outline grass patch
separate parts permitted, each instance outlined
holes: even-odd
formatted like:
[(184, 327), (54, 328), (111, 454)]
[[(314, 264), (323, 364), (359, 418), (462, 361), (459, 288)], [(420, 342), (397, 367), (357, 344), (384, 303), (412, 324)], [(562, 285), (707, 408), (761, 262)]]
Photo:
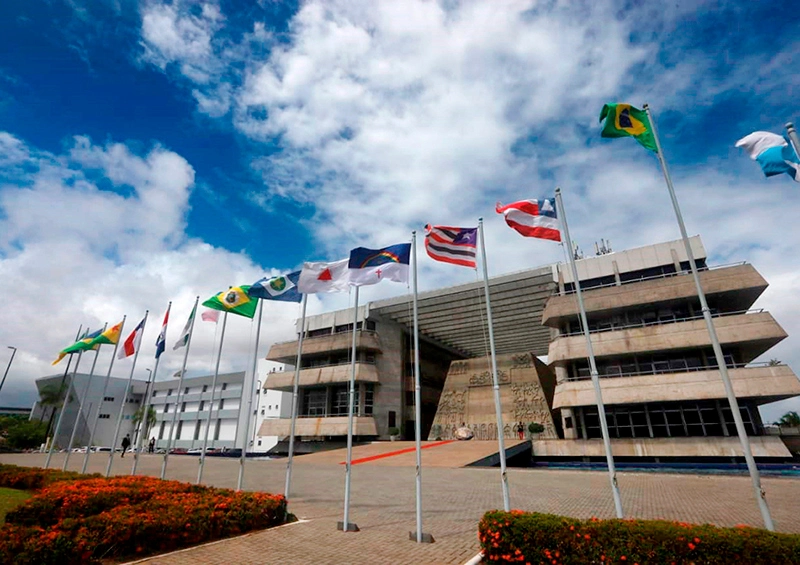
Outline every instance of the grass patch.
[(32, 495), (25, 491), (0, 487), (0, 526), (5, 522), (6, 513), (15, 508), (31, 497)]

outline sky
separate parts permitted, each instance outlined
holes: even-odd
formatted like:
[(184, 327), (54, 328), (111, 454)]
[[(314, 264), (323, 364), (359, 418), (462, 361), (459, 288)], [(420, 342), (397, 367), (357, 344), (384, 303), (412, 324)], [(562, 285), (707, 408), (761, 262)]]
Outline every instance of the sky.
[[(766, 354), (800, 369), (800, 221), (800, 187), (787, 176), (768, 179), (733, 143), (755, 129), (782, 133), (786, 121), (800, 121), (796, 103), (800, 90), (800, 20), (790, 2), (517, 1), (309, 0), (304, 2), (230, 1), (37, 0), (0, 3), (0, 291), (8, 298), (0, 316), (0, 344), (19, 348), (0, 396), (0, 405), (30, 405), (35, 398), (34, 379), (64, 370), (49, 363), (83, 326), (94, 329), (127, 316), (128, 331), (150, 310), (136, 377), (153, 367), (154, 342), (168, 303), (172, 302), (167, 354), (163, 355), (158, 380), (172, 377), (183, 357), (171, 349), (197, 295), (203, 300), (223, 289), (298, 268), (306, 260), (340, 260), (355, 246), (380, 247), (405, 241), (427, 223), (472, 226), (484, 216), (489, 270), (494, 275), (556, 262), (564, 255), (556, 243), (519, 238), (493, 211), (495, 203), (550, 196), (561, 185), (573, 239), (587, 252), (603, 237), (618, 251), (680, 237), (657, 159), (630, 139), (600, 139), (598, 115), (606, 102), (650, 103), (690, 234), (701, 234), (712, 265), (750, 261), (771, 285), (754, 306), (769, 310), (790, 336)], [(252, 360), (252, 323), (232, 316), (221, 360), (221, 370), (243, 370)], [(259, 355), (264, 356), (272, 342), (290, 340), (299, 310), (294, 304), (266, 303)], [(216, 325), (198, 322), (188, 367), (192, 375), (213, 371)], [(474, 280), (474, 271), (420, 260), (421, 290)], [(348, 295), (327, 295), (309, 300), (312, 314), (347, 307)], [(362, 302), (409, 293), (406, 286), (388, 283), (364, 289)], [(761, 409), (768, 422), (800, 406), (800, 397)], [(128, 377), (132, 359), (115, 362), (113, 376)], [(98, 367), (108, 367), (112, 352), (101, 350)], [(2, 348), (0, 367), (7, 365), (11, 350)]]

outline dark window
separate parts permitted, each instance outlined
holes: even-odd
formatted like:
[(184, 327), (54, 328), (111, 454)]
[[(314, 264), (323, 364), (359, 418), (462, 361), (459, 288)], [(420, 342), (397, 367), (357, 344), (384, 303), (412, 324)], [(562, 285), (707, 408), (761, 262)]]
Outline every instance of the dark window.
[(183, 402), (181, 406), (181, 412), (185, 412), (186, 410), (186, 402)]
[(406, 390), (405, 395), (406, 406), (414, 406), (415, 404), (415, 392), (413, 391), (407, 391)]
[(184, 394), (188, 394), (189, 392), (189, 387), (186, 387), (184, 391)]
[(388, 414), (388, 427), (396, 427), (396, 412), (394, 411), (389, 411)]
[(329, 328), (323, 328), (312, 330), (307, 331), (307, 337), (311, 338), (320, 336), (329, 335), (332, 333), (332, 328), (328, 327)]
[(376, 322), (371, 320), (367, 320), (366, 325), (366, 329), (370, 331), (375, 331), (376, 327)]
[(301, 415), (304, 416), (324, 416), (326, 412), (326, 390), (323, 388), (308, 388), (303, 390), (303, 403)]
[(198, 407), (198, 412), (203, 411), (204, 409), (204, 407), (205, 401), (200, 401), (199, 408)]
[(113, 397), (104, 397), (103, 400), (105, 402), (112, 402), (116, 399)]
[(374, 397), (374, 384), (370, 383), (365, 385), (364, 415), (373, 415)]
[(110, 415), (108, 414), (100, 414), (99, 417), (99, 419), (110, 419)]
[(197, 420), (195, 428), (193, 439), (198, 441), (199, 437), (201, 428), (201, 422)]
[(168, 391), (167, 396), (172, 395), (173, 390), (172, 389), (168, 389)]
[(178, 424), (177, 431), (175, 437), (176, 441), (178, 439), (180, 439), (182, 430), (183, 422), (184, 421), (179, 421)]
[(164, 407), (163, 413), (168, 413), (169, 411), (169, 404), (165, 404)]
[(221, 425), (221, 421), (219, 418), (216, 422), (216, 427), (213, 440), (219, 440), (220, 431)]
[(223, 391), (227, 389), (227, 383), (222, 383), (222, 385), (221, 390)]
[(208, 385), (203, 385), (202, 391), (203, 393), (207, 392), (208, 388)]
[(572, 429), (573, 427), (573, 421), (572, 417), (565, 417), (565, 427), (568, 429)]
[(160, 440), (163, 439), (165, 428), (165, 421), (162, 421), (160, 427), (159, 431), (159, 435), (158, 439)]
[(220, 399), (219, 404), (219, 410), (222, 410), (224, 405), (224, 399)]

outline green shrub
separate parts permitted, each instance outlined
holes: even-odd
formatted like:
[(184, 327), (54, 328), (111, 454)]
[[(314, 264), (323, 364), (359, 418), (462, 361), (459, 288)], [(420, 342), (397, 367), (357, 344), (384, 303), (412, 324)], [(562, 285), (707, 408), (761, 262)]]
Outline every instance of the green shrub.
[(562, 565), (604, 564), (622, 564), (729, 565), (734, 564), (762, 565), (800, 564), (800, 535), (776, 533), (750, 527), (722, 528), (714, 526), (662, 521), (626, 520), (581, 520), (546, 514), (530, 513), (515, 510), (509, 513), (497, 511), (486, 512), (479, 525), (479, 535), (485, 562)]
[(535, 422), (531, 422), (528, 427), (528, 431), (532, 434), (535, 434), (542, 433), (545, 429), (543, 425)]
[(390, 427), (388, 430), (389, 435), (392, 436), (396, 436), (400, 435), (400, 429), (396, 427)]

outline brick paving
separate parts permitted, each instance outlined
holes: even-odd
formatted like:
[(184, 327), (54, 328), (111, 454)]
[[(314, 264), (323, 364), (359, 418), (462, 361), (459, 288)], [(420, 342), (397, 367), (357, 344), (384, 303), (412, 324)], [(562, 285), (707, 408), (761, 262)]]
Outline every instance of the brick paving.
[[(423, 530), (436, 538), (435, 544), (417, 544), (408, 540), (408, 532), (415, 529), (415, 478), (413, 466), (359, 465), (353, 467), (351, 518), (362, 530), (358, 533), (337, 532), (335, 523), (343, 518), (344, 467), (334, 460), (313, 462), (305, 456), (295, 459), (290, 510), (307, 521), (145, 560), (148, 565), (193, 563), (202, 565), (235, 564), (340, 565), (368, 563), (463, 564), (478, 552), (477, 523), (485, 510), (503, 507), (499, 473), (497, 468), (449, 468), (432, 466), (423, 470)], [(748, 477), (622, 473), (618, 474), (625, 515), (641, 518), (656, 518), (733, 526), (740, 523), (761, 526), (761, 521)], [(612, 517), (614, 511), (606, 473), (528, 469), (508, 469), (512, 508), (582, 517)], [(800, 533), (800, 513), (796, 512), (800, 493), (800, 480), (791, 478), (763, 478), (777, 530)], [(248, 461), (244, 488), (282, 493), (285, 475), (285, 460), (255, 461)], [(203, 483), (223, 487), (235, 487), (239, 460), (208, 458)], [(168, 478), (194, 482), (198, 460), (194, 457), (172, 456), (169, 463)], [(44, 455), (0, 455), (1, 463), (43, 466)], [(161, 457), (144, 455), (139, 467), (142, 474), (159, 475)], [(89, 471), (104, 473), (107, 455), (92, 455)], [(127, 456), (122, 463), (116, 457), (113, 473), (128, 474), (131, 462)], [(60, 469), (62, 454), (53, 459), (53, 467)], [(80, 466), (80, 458), (75, 458), (69, 467), (74, 470)]]

